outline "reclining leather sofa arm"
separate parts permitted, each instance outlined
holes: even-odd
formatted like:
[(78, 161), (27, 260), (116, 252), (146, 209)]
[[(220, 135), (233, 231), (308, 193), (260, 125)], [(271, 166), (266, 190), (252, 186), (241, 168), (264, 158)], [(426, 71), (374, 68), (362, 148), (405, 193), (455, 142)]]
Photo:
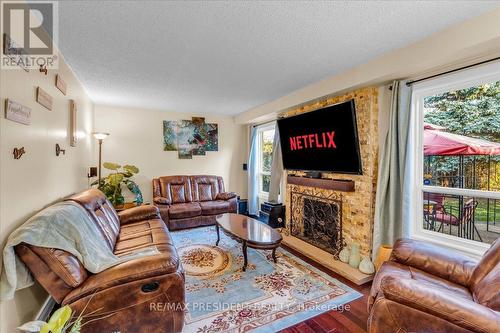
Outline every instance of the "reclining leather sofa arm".
[(143, 205), (140, 206), (124, 210), (118, 213), (118, 216), (120, 220), (120, 224), (122, 225), (140, 221), (151, 219), (159, 219), (160, 217), (158, 208), (152, 205)]
[(154, 204), (163, 205), (169, 205), (172, 203), (168, 199), (164, 197), (156, 196), (153, 200)]
[(224, 200), (226, 201), (237, 197), (237, 194), (233, 192), (221, 192), (216, 195), (216, 200)]
[(425, 242), (408, 239), (400, 239), (395, 242), (390, 260), (404, 265), (413, 267), (442, 278), (467, 287), (473, 272), (477, 264), (476, 260), (451, 250), (447, 251), (440, 247)]
[(397, 278), (390, 276), (386, 276), (381, 283), (381, 288), (384, 298), (392, 301), (438, 317), (450, 322), (458, 326), (474, 332), (495, 332), (500, 326), (500, 316), (493, 310), (489, 308), (470, 300), (446, 293), (432, 286), (412, 279), (404, 278)]

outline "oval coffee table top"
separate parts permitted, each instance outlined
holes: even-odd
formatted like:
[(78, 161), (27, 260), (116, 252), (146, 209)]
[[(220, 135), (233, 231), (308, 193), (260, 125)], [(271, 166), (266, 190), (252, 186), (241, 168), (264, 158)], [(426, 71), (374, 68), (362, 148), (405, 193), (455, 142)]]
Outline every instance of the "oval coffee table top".
[(218, 216), (216, 218), (218, 225), (231, 234), (250, 243), (265, 245), (267, 244), (272, 245), (281, 242), (282, 238), (278, 232), (266, 224), (250, 217), (243, 215), (231, 213), (227, 213)]

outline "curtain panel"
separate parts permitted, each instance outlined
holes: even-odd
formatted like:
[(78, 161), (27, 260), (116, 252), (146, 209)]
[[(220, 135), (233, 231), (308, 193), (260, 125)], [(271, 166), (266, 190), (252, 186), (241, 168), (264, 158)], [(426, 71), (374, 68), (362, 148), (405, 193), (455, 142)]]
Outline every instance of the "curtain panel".
[(375, 223), (373, 233), (373, 259), (375, 259), (379, 246), (385, 244), (392, 245), (396, 239), (407, 235), (408, 231), (407, 225), (409, 221), (408, 217), (404, 215), (409, 190), (411, 185), (405, 177), (413, 162), (409, 157), (413, 154), (407, 154), (408, 148), (413, 149), (413, 143), (408, 141), (410, 125), (411, 97), (411, 87), (406, 86), (406, 81), (394, 81), (392, 85), (392, 91), (389, 120), (389, 128), (381, 154), (378, 175), (375, 210)]
[(250, 215), (258, 215), (258, 196), (259, 190), (258, 167), (257, 163), (258, 157), (257, 128), (251, 125), (250, 144), (250, 149), (248, 163), (248, 211)]
[(271, 174), (269, 194), (268, 200), (272, 202), (278, 202), (279, 200), (280, 191), (283, 174), (284, 169), (283, 166), (282, 154), (280, 138), (278, 126), (275, 124), (275, 133), (273, 143), (273, 150), (271, 170)]

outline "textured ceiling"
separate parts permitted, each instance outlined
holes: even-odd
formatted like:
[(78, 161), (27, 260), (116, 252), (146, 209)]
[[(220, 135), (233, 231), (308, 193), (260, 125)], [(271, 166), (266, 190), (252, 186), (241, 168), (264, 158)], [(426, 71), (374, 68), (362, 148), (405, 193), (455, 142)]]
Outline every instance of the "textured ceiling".
[(353, 67), (395, 49), (403, 47), (445, 28), (498, 6), (498, 1), (341, 1), (319, 2), (256, 2), (78, 1), (59, 2), (59, 48), (95, 103), (100, 104), (178, 111), (198, 114), (213, 113), (234, 115), (275, 99), (309, 84)]

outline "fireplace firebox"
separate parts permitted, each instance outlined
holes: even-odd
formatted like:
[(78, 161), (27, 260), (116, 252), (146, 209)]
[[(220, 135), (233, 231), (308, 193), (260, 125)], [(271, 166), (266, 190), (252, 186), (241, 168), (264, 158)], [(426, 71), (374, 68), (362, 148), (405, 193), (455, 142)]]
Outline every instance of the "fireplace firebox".
[(337, 258), (339, 253), (343, 246), (342, 229), (342, 201), (334, 199), (315, 196), (297, 192), (291, 192), (291, 216), (290, 231), (291, 235), (307, 242), (332, 254)]

